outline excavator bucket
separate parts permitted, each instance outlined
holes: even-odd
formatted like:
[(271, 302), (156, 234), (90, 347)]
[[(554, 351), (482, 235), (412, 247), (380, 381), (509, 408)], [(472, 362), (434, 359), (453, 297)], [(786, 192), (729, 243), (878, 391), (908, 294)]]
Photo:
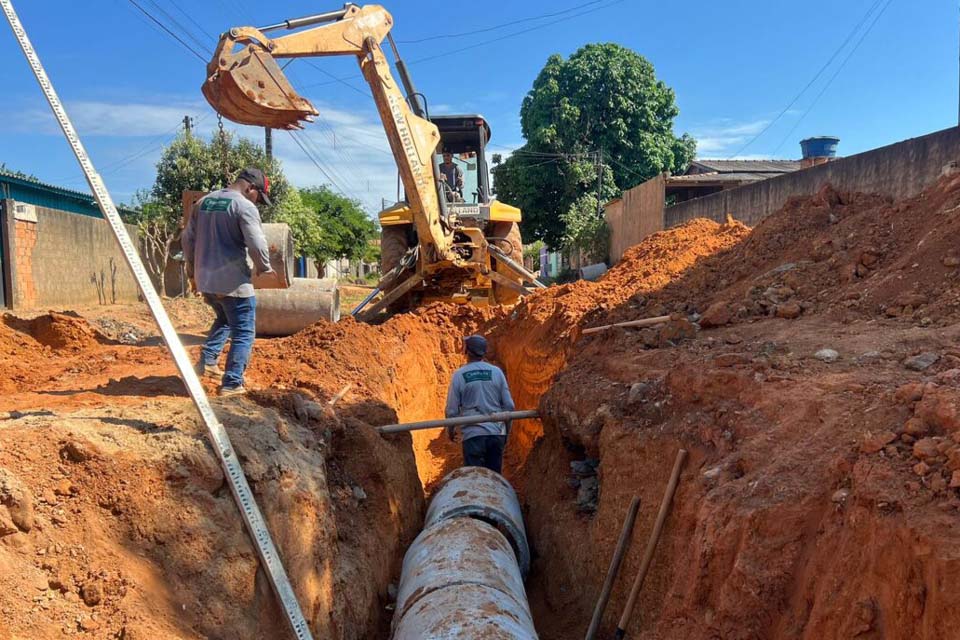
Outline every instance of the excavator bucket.
[(282, 129), (302, 129), (301, 121), (310, 121), (319, 113), (309, 101), (297, 94), (270, 53), (260, 45), (255, 43), (248, 44), (234, 53), (236, 42), (227, 34), (223, 34), (214, 57), (207, 67), (207, 78), (202, 87), (202, 92), (212, 107), (223, 116), (236, 123)]

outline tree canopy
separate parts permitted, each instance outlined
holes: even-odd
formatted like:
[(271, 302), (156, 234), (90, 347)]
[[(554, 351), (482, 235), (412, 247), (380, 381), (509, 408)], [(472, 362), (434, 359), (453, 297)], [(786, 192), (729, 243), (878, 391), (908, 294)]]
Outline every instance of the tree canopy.
[(335, 193), (326, 186), (298, 190), (292, 189), (287, 200), (277, 213), (276, 221), (290, 224), (298, 253), (311, 257), (321, 264), (333, 259), (345, 258), (354, 260), (371, 258), (371, 242), (378, 234), (377, 225), (365, 213), (358, 202)]
[(521, 105), (521, 129), (526, 143), (493, 170), (498, 198), (523, 209), (522, 231), (526, 240), (542, 239), (552, 247), (598, 245), (604, 228), (597, 214), (598, 201), (603, 202), (663, 171), (681, 172), (695, 154), (695, 141), (687, 134), (677, 138), (672, 129), (678, 111), (673, 90), (656, 78), (652, 64), (636, 52), (614, 43), (586, 45), (566, 59), (556, 54), (549, 58)]
[(262, 147), (247, 138), (236, 139), (228, 132), (213, 134), (209, 142), (195, 136), (183, 134), (166, 147), (157, 165), (157, 175), (150, 194), (158, 202), (172, 209), (178, 220), (181, 206), (181, 195), (184, 190), (210, 191), (230, 184), (244, 167), (255, 166), (263, 170), (270, 179), (272, 207), (261, 209), (263, 219), (269, 222), (284, 201), (290, 188), (277, 159), (268, 159)]

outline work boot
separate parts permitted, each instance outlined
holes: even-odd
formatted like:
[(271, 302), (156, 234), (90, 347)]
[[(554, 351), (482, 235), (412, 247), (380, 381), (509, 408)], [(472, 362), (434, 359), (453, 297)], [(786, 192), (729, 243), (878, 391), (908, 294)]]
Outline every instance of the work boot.
[(214, 378), (220, 379), (223, 375), (223, 372), (217, 364), (198, 363), (196, 366), (196, 370), (197, 374), (203, 377)]
[(242, 385), (234, 387), (229, 387), (221, 386), (218, 391), (218, 395), (221, 397), (229, 397), (243, 395), (247, 393), (247, 389)]

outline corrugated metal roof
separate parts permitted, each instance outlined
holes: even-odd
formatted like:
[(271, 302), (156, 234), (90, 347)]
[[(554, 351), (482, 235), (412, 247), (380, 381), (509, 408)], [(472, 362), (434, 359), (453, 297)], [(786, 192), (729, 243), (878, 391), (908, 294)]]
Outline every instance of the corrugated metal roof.
[(691, 166), (695, 165), (704, 170), (722, 173), (740, 172), (761, 173), (783, 173), (795, 171), (801, 169), (801, 161), (797, 160), (721, 160), (699, 159), (692, 162)]
[[(102, 218), (102, 214), (92, 194), (73, 190), (43, 182), (35, 178), (16, 175), (8, 169), (0, 169), (0, 198), (10, 198), (17, 201), (44, 207), (52, 208), (79, 214)], [(118, 206), (118, 210), (124, 213), (132, 213), (130, 209)]]
[(753, 173), (745, 172), (725, 173), (711, 172), (699, 174), (674, 176), (667, 179), (667, 184), (686, 183), (713, 182), (747, 182), (758, 181), (773, 177), (770, 173)]

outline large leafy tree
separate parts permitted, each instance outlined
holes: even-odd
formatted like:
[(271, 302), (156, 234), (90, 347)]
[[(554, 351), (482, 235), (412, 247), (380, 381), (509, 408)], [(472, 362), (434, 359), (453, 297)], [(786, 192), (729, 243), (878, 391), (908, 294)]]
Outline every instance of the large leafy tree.
[(295, 196), (299, 204), (284, 207), (276, 219), (290, 224), (299, 251), (322, 264), (332, 259), (346, 258), (350, 260), (367, 259), (371, 256), (371, 241), (379, 235), (376, 223), (367, 216), (358, 202), (335, 193), (325, 185), (301, 190)]
[(603, 202), (665, 170), (680, 173), (694, 156), (696, 143), (687, 133), (678, 138), (673, 131), (673, 122), (678, 113), (673, 90), (656, 78), (652, 64), (634, 51), (613, 43), (585, 45), (567, 59), (555, 54), (549, 58), (521, 105), (521, 127), (526, 143), (492, 171), (499, 199), (523, 208), (522, 231), (526, 240), (542, 239), (552, 246), (578, 246), (590, 250), (600, 244), (604, 230), (598, 214), (598, 201)]

